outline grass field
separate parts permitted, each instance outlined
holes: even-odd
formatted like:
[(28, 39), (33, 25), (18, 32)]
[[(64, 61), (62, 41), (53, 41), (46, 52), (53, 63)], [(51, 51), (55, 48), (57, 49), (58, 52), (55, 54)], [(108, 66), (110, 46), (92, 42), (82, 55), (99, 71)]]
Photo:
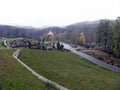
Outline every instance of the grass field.
[(12, 55), (15, 50), (16, 49), (0, 49), (0, 90), (57, 90), (53, 88), (53, 87), (43, 83), (43, 82), (39, 80), (35, 77), (25, 68), (14, 59), (13, 59)]
[(3, 43), (4, 39), (0, 39), (0, 48), (4, 48), (5, 46), (1, 43)]
[(3, 45), (1, 41), (0, 42), (0, 48), (4, 48), (6, 46)]
[(27, 50), (22, 50), (19, 57), (22, 61), (35, 70), (35, 71), (49, 79), (54, 81), (72, 90), (120, 90), (120, 73), (118, 73), (111, 71), (108, 70), (100, 67), (70, 52), (66, 52), (50, 51), (29, 50), (26, 49)]

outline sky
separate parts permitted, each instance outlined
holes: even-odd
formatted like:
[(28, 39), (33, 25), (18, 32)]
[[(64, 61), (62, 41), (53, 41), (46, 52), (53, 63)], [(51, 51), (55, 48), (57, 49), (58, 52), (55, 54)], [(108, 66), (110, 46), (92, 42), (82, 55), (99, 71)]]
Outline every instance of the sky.
[(92, 21), (102, 19), (116, 19), (119, 15), (120, 17), (120, 0), (0, 0), (0, 24), (14, 25), (25, 26), (41, 27), (46, 26), (64, 26), (75, 23), (86, 21)]

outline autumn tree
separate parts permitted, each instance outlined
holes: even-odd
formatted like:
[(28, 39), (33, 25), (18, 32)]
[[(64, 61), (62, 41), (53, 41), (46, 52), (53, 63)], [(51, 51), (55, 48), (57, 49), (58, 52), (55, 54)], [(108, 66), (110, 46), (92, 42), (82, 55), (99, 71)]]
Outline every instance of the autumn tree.
[(78, 39), (77, 34), (76, 32), (73, 32), (71, 36), (71, 39), (72, 43), (76, 43)]
[(86, 39), (84, 33), (80, 33), (80, 40), (81, 44), (85, 44), (86, 43)]

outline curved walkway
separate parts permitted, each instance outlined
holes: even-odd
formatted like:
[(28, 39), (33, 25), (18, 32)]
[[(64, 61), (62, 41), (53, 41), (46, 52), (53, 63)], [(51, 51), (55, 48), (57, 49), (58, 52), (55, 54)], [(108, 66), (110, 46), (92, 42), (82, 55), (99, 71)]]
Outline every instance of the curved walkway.
[(4, 46), (7, 46), (5, 47), (10, 48), (7, 44), (7, 40), (4, 40)]
[(25, 64), (19, 59), (18, 60), (18, 56), (21, 50), (19, 48), (13, 55), (14, 58), (21, 64), (26, 68), (34, 75), (39, 79), (46, 83), (48, 83), (53, 86), (59, 89), (60, 90), (70, 90), (68, 89), (67, 88), (60, 85), (50, 80), (49, 80), (36, 72)]
[(105, 68), (116, 72), (120, 72), (120, 68), (113, 66), (110, 65), (95, 58), (91, 56), (86, 54), (79, 51), (78, 51), (69, 45), (65, 43), (61, 43), (65, 46), (63, 47), (69, 50), (71, 50), (71, 52), (72, 52), (90, 61), (100, 66)]

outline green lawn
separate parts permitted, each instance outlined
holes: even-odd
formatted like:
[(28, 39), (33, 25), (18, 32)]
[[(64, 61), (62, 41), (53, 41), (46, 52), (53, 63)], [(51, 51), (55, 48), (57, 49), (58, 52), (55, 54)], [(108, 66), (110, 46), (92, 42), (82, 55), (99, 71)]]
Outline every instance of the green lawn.
[(1, 43), (4, 41), (0, 41), (0, 48), (4, 48), (5, 46)]
[(32, 50), (24, 49), (20, 54), (19, 58), (25, 63), (32, 68), (37, 72), (42, 75), (49, 79), (54, 81), (72, 90), (120, 90), (120, 73), (117, 73), (112, 71), (106, 70), (108, 69), (101, 68), (98, 66), (70, 52), (64, 52), (52, 51), (48, 51)]
[(34, 76), (25, 68), (14, 59), (13, 59), (12, 55), (15, 50), (16, 49), (0, 49), (0, 90), (57, 90), (55, 89), (47, 84), (46, 84), (39, 80)]
[(4, 48), (6, 47), (2, 44), (4, 41), (4, 39), (0, 39), (0, 48)]
[(10, 41), (13, 40), (11, 41), (16, 40), (21, 40), (23, 38), (6, 38), (7, 41)]

